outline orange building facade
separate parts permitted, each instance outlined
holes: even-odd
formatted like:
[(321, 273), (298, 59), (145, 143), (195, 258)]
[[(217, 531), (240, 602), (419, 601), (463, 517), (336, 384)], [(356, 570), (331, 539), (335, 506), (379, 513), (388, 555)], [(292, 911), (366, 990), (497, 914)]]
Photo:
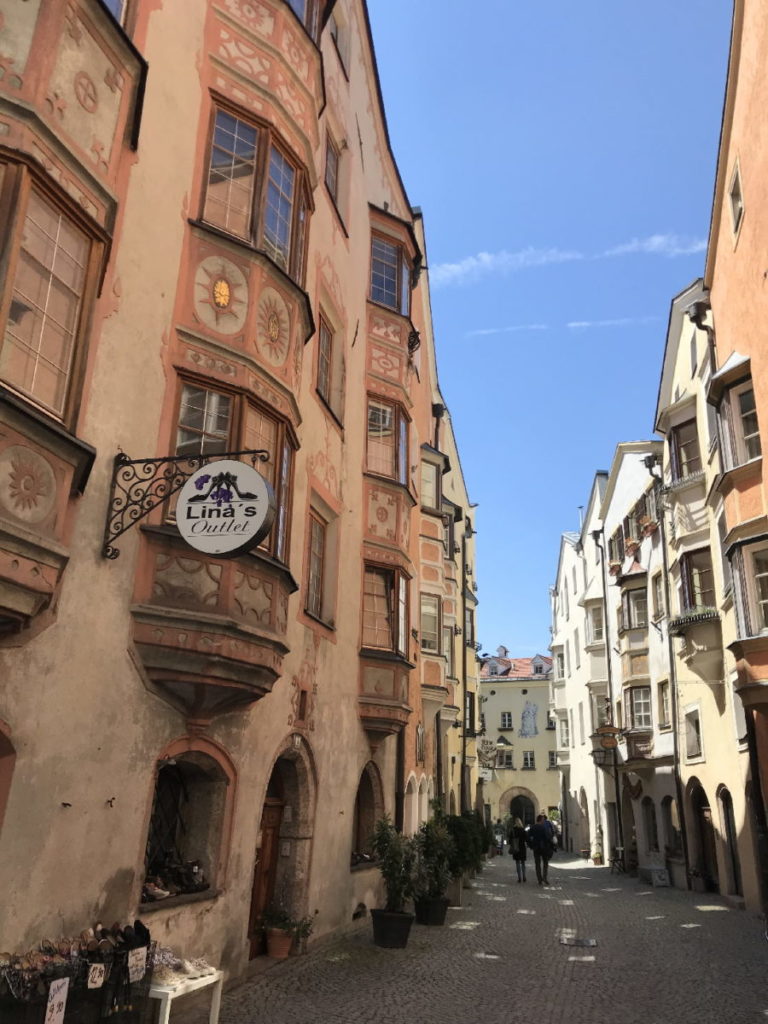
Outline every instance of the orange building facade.
[[(183, 7), (154, 0), (34, 0), (0, 8), (0, 543), (0, 879), (8, 896), (0, 913), (0, 947), (20, 948), (55, 930), (74, 934), (97, 919), (128, 920), (141, 913), (155, 935), (189, 955), (205, 954), (236, 977), (262, 952), (260, 918), (276, 902), (296, 917), (315, 914), (316, 935), (348, 926), (361, 907), (377, 906), (381, 879), (367, 856), (370, 827), (385, 811), (410, 832), (429, 814), (429, 800), (475, 805), (473, 518), (436, 370), (421, 215), (411, 207), (391, 153), (365, 4), (358, 0), (185, 0)], [(275, 492), (275, 524), (257, 548), (232, 558), (213, 557), (185, 544), (176, 523), (177, 490), (193, 469), (223, 456), (253, 463)], [(449, 754), (454, 720), (466, 733), (458, 755)]]
[(762, 5), (746, 0), (736, 0), (722, 131), (704, 285), (709, 291), (709, 335), (717, 366), (709, 385), (708, 400), (716, 411), (720, 437), (722, 471), (709, 500), (721, 505), (720, 538), (732, 581), (732, 598), (723, 621), (723, 641), (726, 647), (726, 671), (745, 707), (752, 778), (746, 794), (754, 821), (763, 907), (768, 899), (768, 837), (765, 802), (768, 786), (768, 598), (768, 510), (761, 454), (768, 449), (768, 347), (763, 330), (766, 312), (766, 272), (763, 241), (768, 224), (768, 188), (765, 177), (768, 149), (762, 111), (768, 99), (768, 25)]

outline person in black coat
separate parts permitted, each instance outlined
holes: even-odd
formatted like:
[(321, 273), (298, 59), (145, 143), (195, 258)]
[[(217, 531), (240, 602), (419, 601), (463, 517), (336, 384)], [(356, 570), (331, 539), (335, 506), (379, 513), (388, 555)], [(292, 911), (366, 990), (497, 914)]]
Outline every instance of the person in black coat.
[(552, 853), (552, 839), (550, 829), (545, 822), (545, 815), (539, 814), (534, 825), (530, 828), (528, 842), (533, 852), (537, 880), (539, 885), (548, 885), (548, 866)]
[(510, 852), (515, 861), (518, 879), (518, 884), (526, 881), (526, 866), (527, 850), (526, 833), (520, 818), (516, 817), (508, 828), (508, 839)]

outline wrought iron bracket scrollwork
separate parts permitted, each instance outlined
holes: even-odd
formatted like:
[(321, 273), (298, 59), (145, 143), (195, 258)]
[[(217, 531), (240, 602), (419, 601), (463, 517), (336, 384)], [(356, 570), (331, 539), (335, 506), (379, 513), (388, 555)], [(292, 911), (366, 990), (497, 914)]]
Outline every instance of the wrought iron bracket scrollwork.
[(257, 461), (267, 462), (271, 454), (264, 450), (245, 450), (235, 452), (159, 457), (148, 459), (133, 460), (121, 451), (115, 456), (111, 482), (109, 506), (102, 550), (103, 558), (115, 559), (121, 554), (114, 541), (182, 488), (189, 477), (200, 468), (213, 461), (248, 458), (255, 467)]

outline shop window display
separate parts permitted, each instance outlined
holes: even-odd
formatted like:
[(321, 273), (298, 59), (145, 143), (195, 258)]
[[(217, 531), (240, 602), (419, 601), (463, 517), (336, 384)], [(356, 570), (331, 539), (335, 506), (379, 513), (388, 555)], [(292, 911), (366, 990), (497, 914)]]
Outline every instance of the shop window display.
[(227, 789), (227, 778), (218, 763), (206, 754), (194, 750), (177, 758), (170, 758), (159, 765), (146, 851), (146, 874), (141, 900), (146, 903), (208, 890), (214, 882)]

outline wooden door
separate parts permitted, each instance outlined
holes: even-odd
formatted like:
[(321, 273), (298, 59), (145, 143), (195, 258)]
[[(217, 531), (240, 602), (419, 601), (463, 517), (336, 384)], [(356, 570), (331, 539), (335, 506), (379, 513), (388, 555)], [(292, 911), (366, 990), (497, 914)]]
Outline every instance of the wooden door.
[(262, 930), (259, 925), (260, 918), (272, 899), (274, 892), (276, 871), (279, 852), (279, 838), (283, 812), (283, 802), (269, 797), (265, 801), (261, 823), (261, 846), (257, 853), (254, 874), (248, 932), (250, 960), (264, 952), (264, 939)]

